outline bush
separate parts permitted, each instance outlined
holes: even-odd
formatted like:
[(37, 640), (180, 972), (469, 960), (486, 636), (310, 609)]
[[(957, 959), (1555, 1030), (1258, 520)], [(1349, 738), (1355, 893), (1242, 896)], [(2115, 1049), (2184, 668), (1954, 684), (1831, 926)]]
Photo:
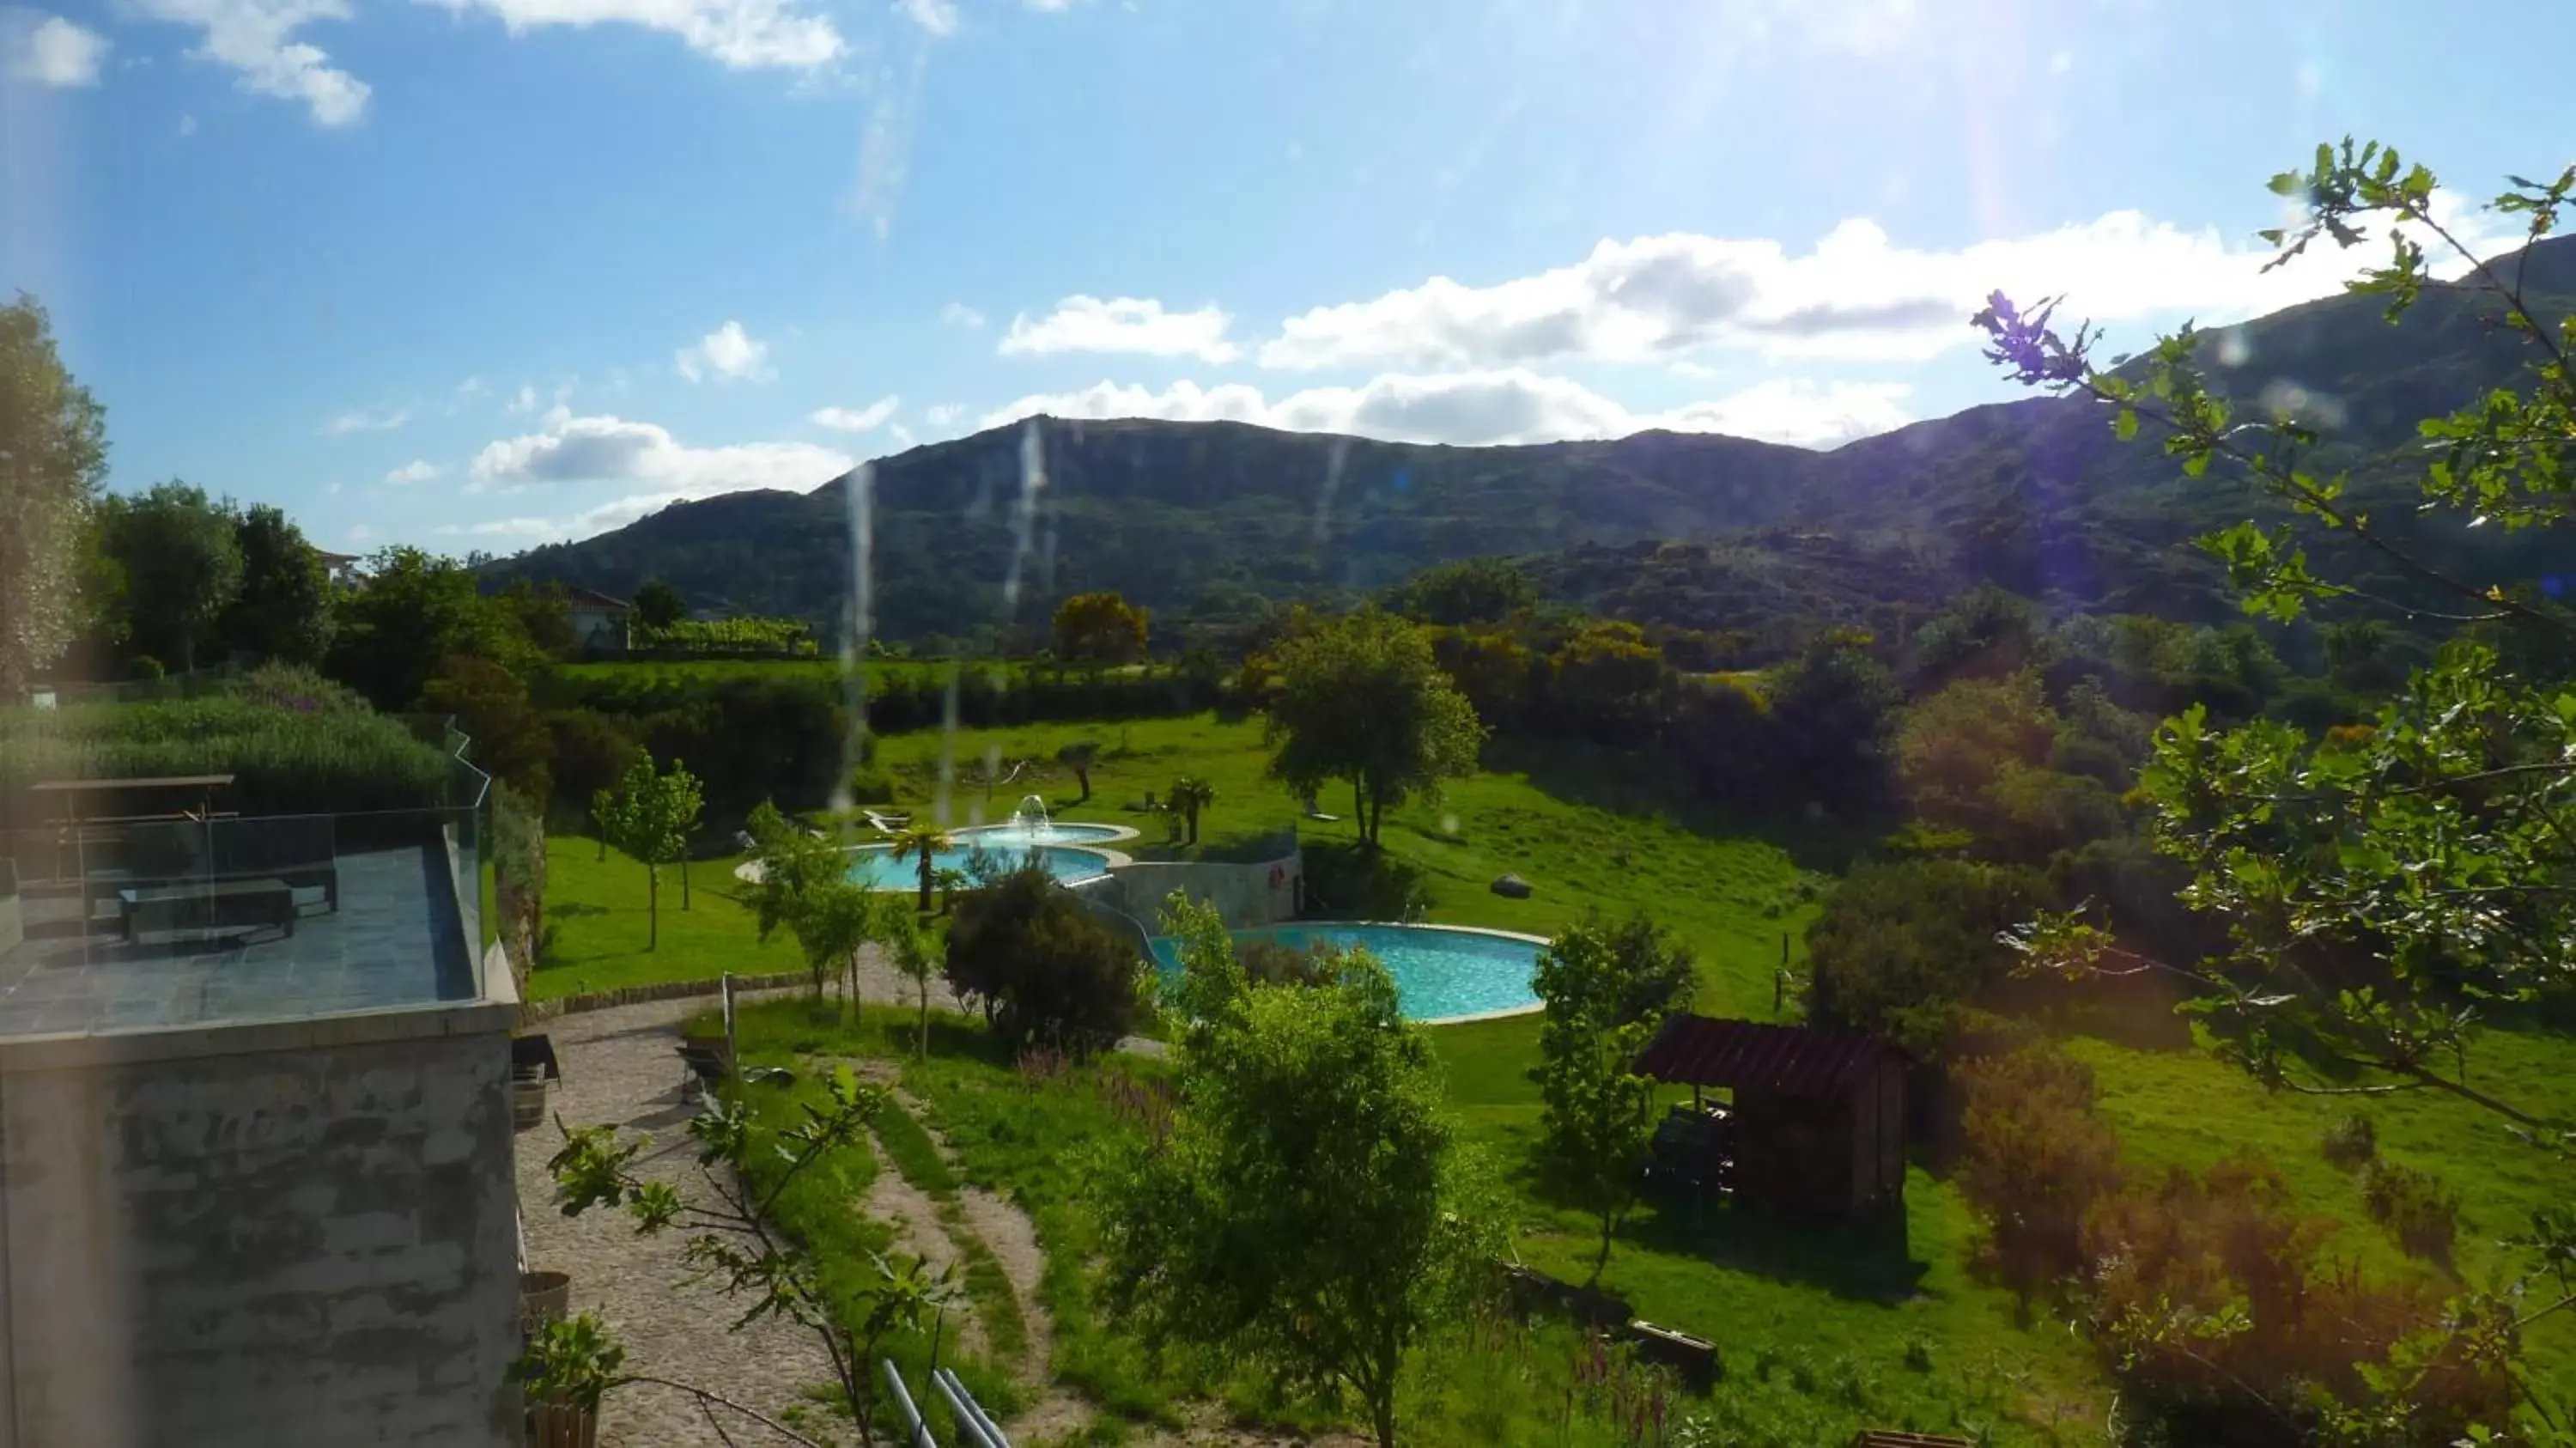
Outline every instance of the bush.
[(1980, 1002), (2006, 974), (2016, 957), (1995, 940), (1998, 932), (2020, 921), (2043, 896), (2044, 881), (2028, 870), (1950, 860), (1917, 860), (1858, 867), (1833, 888), (1808, 932), (1807, 1009), (1816, 1022), (1887, 1034), (1926, 1061), (1944, 1060), (1956, 1050), (1965, 1007)]
[(1255, 984), (1277, 984), (1324, 985), (1338, 978), (1341, 955), (1324, 942), (1316, 941), (1301, 949), (1267, 937), (1251, 936), (1236, 943), (1236, 959), (1248, 982)]
[(2373, 1160), (2377, 1149), (2374, 1121), (2367, 1116), (2354, 1113), (2343, 1116), (2328, 1126), (2321, 1139), (2321, 1151), (2327, 1161), (2344, 1171), (2352, 1171)]
[(1345, 920), (1418, 921), (1426, 915), (1432, 902), (1428, 883), (1420, 868), (1390, 855), (1368, 852), (1355, 845), (1319, 844), (1304, 848), (1305, 890), (1310, 913)]
[(2359, 1177), (2365, 1206), (2374, 1220), (2384, 1227), (2408, 1255), (2446, 1262), (2455, 1240), (2461, 1203), (2436, 1174), (2383, 1160), (2372, 1160)]
[(1147, 1008), (1144, 965), (1132, 943), (1056, 884), (1044, 867), (1033, 862), (999, 875), (958, 901), (948, 936), (945, 976), (960, 997), (977, 1000), (998, 1035), (1013, 1046), (1037, 1043), (1080, 1054), (1109, 1048), (1139, 1025)]
[[(0, 709), (0, 800), (22, 800), (27, 786), (46, 779), (98, 779), (231, 773), (236, 783), (218, 797), (218, 807), (253, 815), (409, 809), (446, 805), (454, 769), (448, 757), (397, 720), (359, 708), (280, 706), (239, 692), (185, 699), (75, 706), (54, 710)], [(107, 813), (106, 808), (85, 806), (84, 813)]]
[(1991, 1224), (1990, 1260), (2001, 1276), (2025, 1295), (2077, 1271), (2083, 1262), (2083, 1224), (2097, 1202), (2117, 1190), (2122, 1180), (2119, 1137), (2095, 1110), (2097, 1088), (2090, 1068), (2043, 1044), (1962, 1064), (1955, 1075), (1963, 1096), (1962, 1150), (1957, 1179), (1964, 1196)]

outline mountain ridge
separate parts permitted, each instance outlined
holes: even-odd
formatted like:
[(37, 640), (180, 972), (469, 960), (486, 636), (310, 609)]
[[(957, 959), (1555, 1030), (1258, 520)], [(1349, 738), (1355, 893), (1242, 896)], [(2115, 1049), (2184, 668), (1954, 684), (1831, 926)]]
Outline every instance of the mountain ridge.
[[(1837, 534), (1839, 557), (1800, 571), (1825, 606), (1888, 607), (1871, 582), (1827, 575), (1881, 561), (1931, 593), (1984, 581), (2082, 606), (2217, 619), (2232, 614), (2215, 565), (2184, 545), (2200, 532), (2261, 510), (2243, 485), (2218, 475), (2190, 481), (2154, 445), (2117, 443), (2099, 406), (2079, 399), (2030, 397), (1975, 406), (1819, 451), (1716, 434), (1649, 430), (1616, 439), (1494, 445), (1404, 443), (1229, 422), (1031, 418), (872, 462), (876, 617), (883, 636), (928, 643), (976, 641), (1007, 625), (1036, 630), (1064, 594), (1111, 587), (1172, 620), (1219, 628), (1244, 625), (1275, 600), (1341, 600), (1391, 584), (1431, 563), (1481, 554), (1550, 555), (1675, 540), (1705, 544), (1757, 573), (1816, 551), (1815, 533)], [(2244, 402), (2291, 405), (2324, 427), (2320, 464), (2353, 469), (2355, 497), (2381, 503), (2411, 497), (2412, 423), (2507, 379), (2528, 356), (2494, 321), (2494, 302), (2460, 285), (2433, 284), (2400, 326), (2386, 324), (2377, 296), (2331, 296), (2204, 334), (2203, 355), (2216, 388)], [(675, 504), (622, 529), (488, 563), (487, 577), (553, 579), (621, 594), (658, 575), (706, 610), (795, 616), (835, 627), (850, 580), (844, 473), (809, 491), (754, 490)], [(2435, 553), (2478, 551), (2490, 575), (2531, 576), (2549, 554), (2533, 534), (2498, 541), (2453, 537), (2443, 521), (2396, 524)], [(2576, 236), (2545, 241), (2517, 263), (2539, 312), (2576, 310)], [(1001, 588), (1017, 554), (1025, 443), (1034, 431), (1046, 478), (1032, 503), (1018, 617), (1005, 617)], [(1655, 619), (1678, 627), (1738, 628), (1724, 612)]]

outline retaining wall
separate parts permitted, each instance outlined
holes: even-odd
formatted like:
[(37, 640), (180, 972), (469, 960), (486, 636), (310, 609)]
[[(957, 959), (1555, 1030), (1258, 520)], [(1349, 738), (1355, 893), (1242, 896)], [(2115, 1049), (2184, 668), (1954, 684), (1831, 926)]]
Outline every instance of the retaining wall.
[(1149, 929), (1159, 929), (1159, 919), (1168, 897), (1177, 892), (1199, 902), (1213, 904), (1231, 929), (1252, 928), (1296, 919), (1302, 876), (1302, 852), (1293, 850), (1281, 859), (1253, 864), (1138, 861), (1115, 867), (1111, 873), (1120, 897), (1117, 904)]
[(111, 1036), (37, 1039), (0, 1044), (0, 1133), (6, 1164), (0, 1211), (0, 1448), (113, 1443), (123, 1448), (336, 1448), (349, 1444), (516, 1445), (520, 1403), (505, 1374), (518, 1349), (513, 1146), (508, 1106), (510, 1002)]

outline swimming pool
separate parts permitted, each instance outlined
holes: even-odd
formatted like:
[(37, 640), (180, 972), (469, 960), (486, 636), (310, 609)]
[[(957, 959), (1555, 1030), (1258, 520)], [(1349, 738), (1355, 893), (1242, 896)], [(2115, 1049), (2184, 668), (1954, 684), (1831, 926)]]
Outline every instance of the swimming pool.
[[(1446, 927), (1311, 923), (1234, 932), (1236, 939), (1267, 938), (1296, 950), (1321, 942), (1335, 949), (1365, 948), (1391, 972), (1407, 1018), (1428, 1021), (1535, 1007), (1537, 1000), (1532, 984), (1538, 956), (1547, 942), (1513, 935)], [(1176, 977), (1180, 968), (1175, 937), (1157, 937), (1150, 941), (1156, 963), (1166, 977)]]
[(1107, 842), (1134, 836), (1138, 831), (1121, 826), (1101, 824), (1058, 823), (1035, 830), (1016, 824), (962, 827), (950, 832), (962, 844), (980, 844), (987, 848), (1046, 846)]
[[(987, 842), (979, 850), (970, 844), (979, 838), (973, 834), (956, 834), (960, 847), (933, 853), (933, 869), (969, 870), (972, 858), (979, 853), (999, 859), (1005, 866), (1015, 865), (1025, 856), (1035, 854), (1057, 880), (1068, 882), (1093, 878), (1108, 873), (1110, 858), (1099, 850), (1053, 845), (1034, 850), (996, 847)], [(873, 889), (909, 889), (918, 887), (920, 866), (918, 856), (908, 855), (897, 861), (888, 846), (866, 846), (853, 853), (847, 878)]]

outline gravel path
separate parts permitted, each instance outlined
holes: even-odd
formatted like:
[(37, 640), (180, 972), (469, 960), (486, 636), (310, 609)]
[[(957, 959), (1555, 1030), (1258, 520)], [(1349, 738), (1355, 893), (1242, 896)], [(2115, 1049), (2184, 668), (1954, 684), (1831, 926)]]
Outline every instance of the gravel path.
[[(553, 1116), (577, 1126), (611, 1122), (653, 1137), (638, 1170), (648, 1179), (672, 1181), (693, 1201), (713, 1201), (684, 1133), (695, 1106), (681, 1106), (677, 1095), (684, 1071), (675, 1053), (678, 1022), (709, 1007), (709, 999), (682, 999), (566, 1016), (547, 1024), (564, 1076), (550, 1096), (548, 1122), (517, 1137), (517, 1179), (530, 1266), (570, 1273), (572, 1309), (600, 1312), (627, 1348), (626, 1368), (703, 1386), (775, 1417), (800, 1403), (804, 1389), (830, 1381), (829, 1361), (809, 1332), (769, 1320), (729, 1332), (738, 1310), (716, 1286), (690, 1284), (681, 1255), (686, 1234), (677, 1228), (653, 1237), (637, 1236), (625, 1214), (596, 1209), (569, 1220), (558, 1211), (545, 1163), (565, 1139)], [(616, 1390), (603, 1407), (600, 1442), (610, 1448), (701, 1448), (718, 1440), (691, 1397), (673, 1390), (640, 1383)], [(735, 1416), (725, 1426), (743, 1448), (773, 1448), (793, 1441)]]

